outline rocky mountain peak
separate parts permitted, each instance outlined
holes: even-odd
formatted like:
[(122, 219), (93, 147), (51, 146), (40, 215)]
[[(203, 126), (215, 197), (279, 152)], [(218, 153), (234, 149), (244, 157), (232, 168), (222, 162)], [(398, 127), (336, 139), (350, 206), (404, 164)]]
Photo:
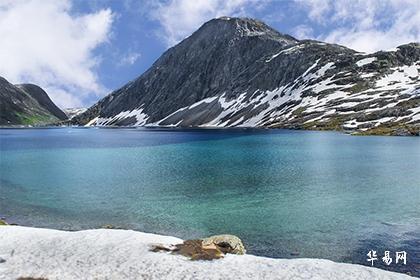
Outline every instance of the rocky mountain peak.
[(285, 45), (298, 43), (299, 41), (288, 34), (283, 34), (272, 28), (260, 20), (249, 18), (223, 16), (218, 18), (213, 19), (207, 22), (194, 33), (211, 33), (220, 38), (226, 38), (230, 40), (237, 40), (241, 38), (252, 37), (268, 40), (273, 40), (281, 42)]
[(145, 73), (123, 87), (115, 91), (81, 114), (72, 119), (72, 123), (103, 126), (148, 125), (192, 127), (278, 127), (316, 129), (353, 130), (365, 133), (391, 133), (402, 130), (415, 135), (420, 129), (420, 52), (418, 43), (403, 45), (392, 51), (363, 54), (339, 45), (310, 40), (299, 40), (279, 32), (258, 20), (246, 18), (222, 17), (206, 22), (193, 34), (165, 52)]

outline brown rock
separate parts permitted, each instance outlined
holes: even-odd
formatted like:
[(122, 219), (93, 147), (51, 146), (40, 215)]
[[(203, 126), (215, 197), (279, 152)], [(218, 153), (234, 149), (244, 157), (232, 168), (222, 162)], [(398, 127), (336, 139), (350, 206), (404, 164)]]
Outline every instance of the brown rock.
[(150, 250), (154, 252), (162, 252), (160, 251), (170, 252), (188, 257), (192, 260), (210, 260), (223, 258), (225, 253), (239, 254), (239, 255), (247, 253), (242, 242), (239, 238), (233, 235), (218, 235), (202, 239), (187, 240), (180, 244), (172, 245), (156, 244), (152, 245)]
[(175, 245), (176, 249), (172, 252), (191, 258), (191, 260), (209, 260), (222, 258), (224, 256), (223, 252), (219, 250), (216, 246), (203, 246), (203, 240), (187, 240), (183, 242), (185, 243)]
[(198, 240), (187, 240), (180, 244), (172, 245), (154, 244), (150, 250), (154, 252), (159, 252), (163, 251), (170, 252), (188, 257), (192, 260), (211, 260), (225, 257), (223, 253), (216, 245), (212, 244), (204, 246), (202, 240), (196, 239)]
[(214, 244), (220, 250), (224, 253), (228, 253), (241, 255), (246, 253), (246, 250), (242, 242), (237, 236), (225, 234), (226, 235), (217, 235), (206, 238), (203, 239), (203, 245), (205, 246), (209, 246), (210, 244)]

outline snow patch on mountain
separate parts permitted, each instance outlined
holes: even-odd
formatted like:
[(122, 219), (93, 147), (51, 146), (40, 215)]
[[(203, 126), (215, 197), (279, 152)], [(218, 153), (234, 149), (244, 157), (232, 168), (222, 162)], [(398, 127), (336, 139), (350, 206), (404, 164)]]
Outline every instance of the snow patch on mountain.
[(417, 87), (420, 81), (419, 76), (420, 64), (412, 64), (414, 65), (391, 68), (393, 72), (382, 77), (376, 83), (375, 89), (371, 90), (392, 90), (409, 89), (413, 89)]
[(296, 51), (305, 47), (305, 45), (303, 44), (299, 45), (296, 45), (289, 48), (287, 48), (273, 55), (264, 62), (269, 62), (275, 58), (282, 54), (288, 54), (292, 52)]
[(147, 114), (143, 113), (143, 108), (138, 108), (140, 109), (136, 109), (129, 111), (124, 111), (112, 117), (107, 118), (101, 117), (98, 118), (95, 125), (100, 126), (112, 125), (115, 121), (117, 121), (133, 117), (135, 117), (136, 121), (133, 126), (141, 126), (145, 124), (148, 118)]
[(356, 65), (359, 67), (361, 67), (368, 64), (372, 63), (372, 62), (377, 60), (377, 58), (375, 57), (368, 57), (370, 58), (365, 58), (360, 60), (356, 62)]

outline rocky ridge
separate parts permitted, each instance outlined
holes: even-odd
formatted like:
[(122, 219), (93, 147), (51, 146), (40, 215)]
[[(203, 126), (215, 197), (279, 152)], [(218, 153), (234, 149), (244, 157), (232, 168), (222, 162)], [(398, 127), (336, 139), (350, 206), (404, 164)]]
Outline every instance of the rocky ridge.
[(43, 89), (38, 86), (31, 84), (14, 85), (10, 83), (4, 78), (0, 77), (0, 126), (29, 125), (44, 125), (60, 121), (66, 120), (67, 118), (66, 114), (54, 104)]

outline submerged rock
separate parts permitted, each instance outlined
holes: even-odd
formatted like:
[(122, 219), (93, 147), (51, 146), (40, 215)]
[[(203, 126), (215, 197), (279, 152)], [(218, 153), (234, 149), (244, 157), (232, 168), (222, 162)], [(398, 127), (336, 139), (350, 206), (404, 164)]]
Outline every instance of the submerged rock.
[(226, 235), (217, 235), (208, 237), (203, 239), (203, 245), (206, 246), (213, 244), (219, 248), (223, 253), (228, 253), (242, 255), (246, 253), (246, 250), (241, 240), (237, 236), (225, 234)]
[(107, 225), (103, 225), (102, 228), (105, 229), (115, 229), (115, 226), (114, 226), (110, 224), (105, 224)]

